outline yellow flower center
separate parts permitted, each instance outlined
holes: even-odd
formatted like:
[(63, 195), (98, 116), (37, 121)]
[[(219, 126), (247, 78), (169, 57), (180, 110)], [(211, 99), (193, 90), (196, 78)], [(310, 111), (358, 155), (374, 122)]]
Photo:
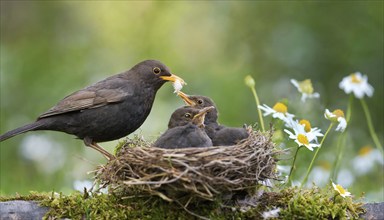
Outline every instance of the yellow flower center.
[(359, 150), (358, 154), (361, 156), (365, 156), (370, 153), (373, 149), (371, 146), (368, 145), (363, 147)]
[(308, 94), (312, 94), (314, 90), (310, 79), (306, 79), (306, 80), (299, 82), (299, 86), (302, 92)]
[(342, 110), (338, 109), (337, 109), (332, 112), (332, 113), (338, 117), (336, 118), (343, 117), (344, 119), (344, 112)]
[(341, 185), (337, 184), (336, 187), (338, 191), (341, 195), (343, 195), (347, 192), (346, 191)]
[(302, 125), (304, 125), (304, 129), (306, 132), (310, 132), (311, 130), (311, 125), (309, 121), (304, 119), (303, 119), (298, 122)]
[(285, 104), (278, 102), (273, 106), (273, 108), (274, 110), (281, 113), (287, 113), (288, 108), (287, 107)]
[(329, 162), (325, 161), (320, 161), (320, 163), (319, 163), (321, 168), (323, 168), (325, 170), (330, 170), (331, 168), (331, 166)]
[(299, 142), (300, 143), (303, 145), (309, 145), (309, 142), (306, 136), (307, 135), (302, 134), (298, 134), (297, 139)]
[(357, 83), (355, 84), (361, 83), (361, 78), (360, 80), (357, 76), (357, 74), (351, 74), (350, 77), (351, 75), (351, 79), (352, 83)]

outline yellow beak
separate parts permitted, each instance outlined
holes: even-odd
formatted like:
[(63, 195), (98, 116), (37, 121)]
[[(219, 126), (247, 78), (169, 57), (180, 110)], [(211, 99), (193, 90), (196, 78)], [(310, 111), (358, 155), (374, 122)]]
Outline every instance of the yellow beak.
[(179, 81), (182, 85), (186, 85), (185, 81), (183, 79), (176, 75), (172, 74), (170, 75), (172, 76), (160, 76), (160, 78), (166, 81), (169, 81), (174, 82)]
[(206, 107), (200, 110), (198, 114), (195, 115), (192, 120), (193, 123), (200, 127), (204, 127), (204, 125), (205, 115), (210, 111), (216, 107), (213, 106), (208, 106), (210, 107)]
[(181, 97), (186, 104), (193, 107), (194, 105), (195, 107), (196, 103), (190, 99), (189, 99), (188, 95), (187, 95), (184, 93), (180, 91), (176, 94), (180, 97)]

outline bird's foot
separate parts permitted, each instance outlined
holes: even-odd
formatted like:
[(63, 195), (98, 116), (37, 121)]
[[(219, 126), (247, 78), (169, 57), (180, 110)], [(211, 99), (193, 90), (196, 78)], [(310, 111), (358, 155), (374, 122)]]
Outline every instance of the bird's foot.
[(116, 157), (112, 154), (107, 151), (95, 142), (94, 142), (89, 138), (84, 138), (84, 142), (86, 146), (90, 147), (96, 150), (102, 154), (103, 154), (104, 157), (109, 161), (116, 159)]

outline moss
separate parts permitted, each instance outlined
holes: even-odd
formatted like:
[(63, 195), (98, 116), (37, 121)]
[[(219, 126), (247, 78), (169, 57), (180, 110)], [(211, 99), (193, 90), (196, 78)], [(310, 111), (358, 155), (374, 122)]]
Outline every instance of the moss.
[(280, 208), (279, 219), (358, 219), (359, 215), (363, 213), (362, 203), (354, 201), (350, 198), (344, 198), (335, 194), (333, 189), (329, 187), (322, 189), (315, 187), (309, 189), (287, 188), (273, 192), (265, 192), (260, 196), (251, 197), (244, 195), (231, 196), (231, 199), (218, 199), (215, 201), (206, 201), (198, 200), (190, 201), (187, 207), (187, 212), (180, 203), (175, 202), (169, 203), (156, 196), (144, 196), (146, 197), (109, 194), (96, 194), (75, 192), (70, 195), (65, 195), (54, 193), (32, 193), (26, 196), (0, 197), (0, 201), (16, 200), (38, 200), (42, 206), (51, 207), (50, 211), (46, 214), (45, 219), (58, 219), (62, 218), (81, 219), (191, 219), (192, 215), (208, 218), (215, 220), (234, 219), (260, 219), (263, 212), (277, 208)]
[(277, 208), (280, 208), (279, 217), (278, 219), (359, 219), (359, 215), (363, 214), (365, 210), (363, 208), (363, 203), (352, 200), (350, 197), (344, 198), (336, 194), (331, 186), (321, 189), (315, 186), (315, 187), (308, 189), (301, 189), (296, 187), (283, 189), (279, 192), (265, 193), (263, 194), (257, 207), (244, 214), (245, 218), (254, 217), (262, 217), (257, 213), (260, 213)]
[[(67, 196), (61, 195), (55, 198), (47, 198), (41, 201), (41, 205), (51, 207), (50, 211), (46, 214), (45, 219), (58, 219), (62, 218), (81, 219), (162, 219), (190, 219), (192, 216), (176, 203), (169, 203), (157, 197), (139, 197), (121, 198), (115, 195), (105, 194), (98, 194), (90, 196), (77, 192)], [(199, 204), (199, 208), (204, 207), (199, 213), (209, 216), (211, 212), (215, 215), (214, 209), (219, 207), (213, 203), (207, 204)], [(197, 210), (196, 203), (190, 207)]]
[(40, 201), (49, 198), (53, 194), (51, 193), (44, 193), (32, 191), (31, 190), (30, 194), (26, 195), (21, 195), (17, 194), (13, 196), (0, 196), (0, 202), (3, 202), (15, 200), (32, 201)]
[(316, 187), (309, 189), (301, 190), (297, 188), (289, 188), (282, 191), (292, 195), (288, 201), (288, 205), (282, 210), (281, 215), (282, 218), (307, 219), (315, 217), (319, 219), (354, 219), (358, 218), (360, 214), (364, 212), (364, 209), (362, 207), (363, 204), (358, 202), (354, 202), (350, 197), (344, 198), (339, 195), (329, 186), (323, 189)]
[(119, 141), (114, 150), (114, 154), (117, 155), (120, 153), (123, 147), (140, 147), (149, 146), (153, 143), (145, 140), (141, 133), (137, 133), (139, 134), (134, 134), (133, 137), (124, 139), (120, 141)]

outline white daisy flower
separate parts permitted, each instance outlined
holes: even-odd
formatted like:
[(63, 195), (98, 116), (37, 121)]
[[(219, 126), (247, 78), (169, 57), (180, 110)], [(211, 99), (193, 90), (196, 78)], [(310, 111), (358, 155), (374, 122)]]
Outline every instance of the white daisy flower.
[(359, 150), (358, 154), (352, 161), (352, 165), (354, 169), (357, 173), (359, 175), (363, 175), (367, 173), (373, 169), (376, 163), (378, 163), (382, 165), (384, 165), (384, 160), (381, 153), (378, 149), (374, 149), (373, 147), (369, 146), (364, 146)]
[(303, 119), (299, 121), (292, 119), (291, 119), (287, 121), (286, 126), (286, 127), (291, 128), (294, 130), (300, 131), (298, 132), (301, 133), (305, 133), (309, 140), (310, 141), (314, 140), (317, 144), (318, 142), (317, 138), (319, 137), (323, 137), (324, 136), (321, 132), (321, 129), (320, 129), (316, 127), (312, 128), (311, 125), (311, 123), (307, 120)]
[(262, 213), (262, 215), (263, 219), (276, 218), (279, 216), (280, 208), (278, 208), (268, 211)]
[(339, 195), (343, 197), (344, 198), (352, 195), (351, 194), (350, 192), (349, 192), (340, 185), (336, 184), (332, 182), (332, 185), (335, 190), (336, 191), (340, 194)]
[(335, 130), (338, 131), (342, 132), (346, 129), (347, 125), (347, 122), (344, 116), (344, 112), (342, 110), (338, 109), (337, 109), (332, 112), (331, 112), (327, 109), (326, 109), (324, 114), (325, 118), (329, 120), (334, 123), (338, 123), (338, 124)]
[(318, 93), (314, 93), (314, 90), (310, 79), (307, 79), (302, 81), (298, 81), (294, 79), (290, 79), (291, 83), (295, 86), (302, 95), (301, 100), (303, 102), (305, 102), (307, 98), (319, 98), (320, 96), (320, 94)]
[(259, 105), (258, 108), (265, 112), (264, 113), (263, 116), (267, 116), (272, 114), (273, 119), (274, 118), (277, 118), (286, 122), (290, 119), (291, 119), (295, 116), (292, 114), (288, 113), (288, 109), (286, 105), (280, 102), (278, 102), (272, 107), (274, 108), (271, 108), (265, 104), (263, 106)]
[[(319, 144), (313, 143), (312, 144), (313, 139), (309, 139), (309, 138), (306, 133), (303, 129), (299, 129), (295, 130), (294, 128), (294, 133), (286, 129), (283, 130), (288, 134), (289, 134), (289, 138), (293, 139), (297, 143), (299, 147), (304, 146), (311, 151), (313, 151), (313, 148), (321, 146)], [(298, 126), (301, 127), (303, 126)]]
[(359, 72), (355, 72), (346, 77), (342, 78), (344, 79), (339, 83), (339, 88), (344, 90), (346, 94), (350, 94), (352, 91), (356, 97), (360, 99), (364, 97), (364, 95), (366, 95), (370, 97), (373, 95), (374, 89), (368, 82), (368, 77), (365, 75), (363, 75)]

